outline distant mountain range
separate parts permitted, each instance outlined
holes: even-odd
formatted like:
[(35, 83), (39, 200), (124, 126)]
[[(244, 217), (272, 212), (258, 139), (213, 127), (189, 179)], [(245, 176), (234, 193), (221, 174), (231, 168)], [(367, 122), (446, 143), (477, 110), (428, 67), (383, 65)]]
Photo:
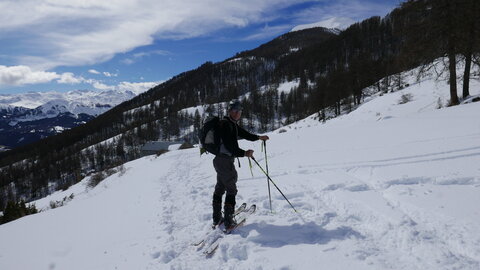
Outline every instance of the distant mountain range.
[(83, 90), (75, 90), (63, 93), (54, 91), (46, 92), (33, 92), (5, 95), (0, 95), (0, 151), (10, 149), (36, 141), (43, 138), (63, 132), (65, 129), (69, 129), (84, 123), (105, 112), (124, 101), (129, 100), (142, 92), (130, 90), (129, 91), (111, 90), (105, 91)]

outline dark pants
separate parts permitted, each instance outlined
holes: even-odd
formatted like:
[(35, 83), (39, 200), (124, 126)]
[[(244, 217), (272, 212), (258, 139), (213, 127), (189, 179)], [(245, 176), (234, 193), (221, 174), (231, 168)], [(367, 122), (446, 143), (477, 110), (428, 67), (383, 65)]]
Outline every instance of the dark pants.
[(215, 169), (217, 173), (217, 182), (215, 186), (215, 190), (213, 196), (213, 219), (215, 224), (219, 220), (221, 216), (221, 212), (222, 196), (226, 193), (224, 209), (226, 214), (233, 214), (233, 210), (235, 206), (235, 197), (237, 193), (237, 189), (236, 184), (238, 176), (234, 164), (234, 157), (220, 156), (221, 155), (214, 157), (213, 164)]
[(237, 193), (237, 189), (236, 184), (238, 177), (234, 164), (234, 158), (232, 157), (216, 156), (213, 161), (214, 167), (217, 173), (217, 182), (215, 188), (214, 194), (221, 197), (226, 191), (227, 196), (231, 195), (235, 196)]

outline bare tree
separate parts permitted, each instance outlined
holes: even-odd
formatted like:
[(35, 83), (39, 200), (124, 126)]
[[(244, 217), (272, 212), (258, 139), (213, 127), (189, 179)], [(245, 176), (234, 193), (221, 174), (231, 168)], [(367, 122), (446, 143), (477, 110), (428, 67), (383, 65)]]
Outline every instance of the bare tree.
[(460, 37), (460, 53), (462, 54), (465, 61), (464, 75), (463, 78), (463, 86), (462, 97), (465, 99), (470, 95), (469, 90), (469, 86), (471, 69), (474, 52), (478, 52), (479, 48), (479, 23), (480, 5), (477, 0), (459, 0), (459, 4), (461, 12), (461, 18), (459, 21), (460, 25), (460, 29), (459, 33)]

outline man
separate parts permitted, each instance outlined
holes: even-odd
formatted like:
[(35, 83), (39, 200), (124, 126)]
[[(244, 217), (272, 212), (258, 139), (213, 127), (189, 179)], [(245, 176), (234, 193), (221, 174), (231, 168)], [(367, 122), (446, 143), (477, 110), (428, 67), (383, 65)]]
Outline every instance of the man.
[(221, 205), (222, 207), (222, 195), (226, 192), (224, 207), (224, 224), (226, 229), (233, 228), (236, 224), (233, 217), (235, 206), (235, 197), (237, 193), (237, 189), (236, 184), (238, 176), (235, 168), (234, 161), (235, 157), (253, 157), (253, 150), (242, 150), (238, 145), (238, 137), (251, 141), (255, 141), (259, 139), (265, 141), (270, 138), (267, 136), (261, 136), (252, 134), (240, 127), (237, 123), (241, 116), (242, 110), (241, 103), (237, 100), (232, 100), (228, 106), (228, 115), (223, 118), (220, 122), (219, 134), (221, 139), (220, 152), (213, 160), (213, 164), (217, 174), (217, 181), (213, 197), (213, 226), (218, 225), (222, 220)]

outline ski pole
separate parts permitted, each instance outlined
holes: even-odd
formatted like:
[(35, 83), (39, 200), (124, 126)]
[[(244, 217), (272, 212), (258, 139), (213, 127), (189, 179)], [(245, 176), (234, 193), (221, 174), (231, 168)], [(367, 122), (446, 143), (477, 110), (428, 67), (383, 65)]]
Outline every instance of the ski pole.
[(253, 156), (252, 158), (257, 165), (267, 177), (277, 189), (281, 194), (284, 198), (286, 200), (296, 213), (298, 213), (298, 212), (290, 202), (279, 188), (271, 178), (260, 165)]
[(267, 152), (266, 141), (263, 141), (265, 153), (265, 157), (266, 169), (267, 174), (269, 174), (268, 163), (267, 156)]
[(248, 157), (250, 169), (252, 177), (253, 178), (254, 177), (252, 167), (251, 159), (249, 158)]
[[(268, 177), (269, 171), (268, 167), (267, 154), (266, 141), (263, 141), (263, 144), (265, 152), (265, 156), (266, 170), (267, 175)], [(270, 183), (267, 177), (268, 193), (269, 195), (269, 200), (271, 213), (273, 213), (272, 204), (271, 196)]]

